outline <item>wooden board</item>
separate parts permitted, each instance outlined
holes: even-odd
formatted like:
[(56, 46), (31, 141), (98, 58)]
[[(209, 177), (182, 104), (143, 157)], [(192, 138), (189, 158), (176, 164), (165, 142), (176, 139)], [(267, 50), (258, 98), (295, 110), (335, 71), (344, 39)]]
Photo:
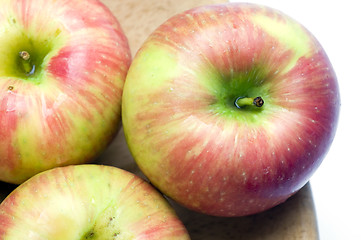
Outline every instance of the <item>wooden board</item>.
[[(318, 239), (317, 223), (316, 218), (310, 185), (308, 184), (303, 188), (297, 194), (284, 203), (274, 208), (263, 213), (251, 216), (234, 218), (224, 218), (207, 216), (187, 210), (171, 201), (179, 216), (186, 226), (193, 240), (212, 240), (235, 239), (240, 240), (244, 239), (251, 240), (255, 239), (270, 240), (288, 240), (297, 239), (313, 240)], [(124, 31), (128, 38), (133, 56), (144, 41), (151, 32), (168, 18), (175, 14), (190, 8), (201, 5), (225, 2), (221, 0), (183, 0), (179, 1), (175, 0), (102, 0), (108, 6), (118, 19), (122, 26)], [(140, 176), (144, 177), (137, 167), (126, 145), (122, 128), (115, 140), (96, 162), (96, 163), (116, 166), (134, 173)], [(16, 186), (0, 182), (0, 203)]]

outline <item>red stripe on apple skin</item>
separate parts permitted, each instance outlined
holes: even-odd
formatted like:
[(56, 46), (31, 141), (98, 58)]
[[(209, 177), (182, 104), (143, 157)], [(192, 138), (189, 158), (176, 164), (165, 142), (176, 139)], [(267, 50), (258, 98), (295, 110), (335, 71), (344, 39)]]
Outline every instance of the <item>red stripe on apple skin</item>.
[[(83, 118), (91, 120), (93, 114), (91, 112), (95, 111), (102, 115), (105, 109), (110, 109), (109, 102), (120, 104), (123, 84), (122, 79), (125, 79), (126, 69), (120, 69), (124, 66), (129, 66), (129, 59), (124, 58), (123, 54), (119, 52), (112, 52), (112, 48), (102, 45), (87, 44), (83, 43), (79, 43), (75, 46), (71, 46), (63, 48), (58, 55), (51, 59), (48, 69), (49, 74), (59, 83), (59, 88), (62, 88), (64, 92), (68, 92), (68, 95), (76, 105), (82, 109)], [(120, 109), (113, 109), (118, 112), (114, 114), (120, 114)]]
[[(260, 12), (260, 10), (252, 9), (218, 7), (208, 7), (211, 13), (207, 13), (194, 11), (188, 11), (184, 16), (180, 18), (176, 16), (174, 22), (172, 19), (159, 27), (150, 37), (148, 41), (155, 41), (164, 47), (171, 47), (172, 51), (191, 52), (195, 54), (184, 54), (186, 59), (181, 62), (192, 64), (195, 69), (194, 63), (198, 61), (199, 57), (206, 57), (205, 61), (209, 61), (220, 73), (228, 75), (251, 69), (256, 62), (262, 66), (264, 62), (273, 63), (267, 66), (269, 72), (281, 71), (289, 62), (289, 59), (293, 57), (294, 53), (280, 44), (278, 40), (270, 36), (260, 27), (251, 22), (249, 17)], [(278, 21), (286, 21), (281, 16), (275, 15)], [(222, 28), (212, 27), (222, 24)], [(189, 59), (195, 57), (195, 61)], [(236, 14), (227, 14), (231, 12)]]
[[(117, 63), (121, 62), (121, 58), (109, 59), (101, 58), (99, 57), (105, 54), (100, 54), (99, 50), (91, 50), (92, 46), (88, 46), (79, 48), (72, 46), (67, 47), (62, 49), (57, 56), (54, 57), (49, 64), (48, 71), (51, 76), (59, 82), (59, 87), (64, 89), (65, 92), (69, 92), (69, 96), (77, 102), (82, 98), (86, 99), (87, 103), (97, 110), (98, 112), (102, 112), (106, 106), (108, 101), (115, 102), (120, 102), (119, 96), (123, 93), (119, 89), (119, 85), (123, 84), (117, 80), (124, 79), (121, 75), (115, 82), (111, 82), (107, 79), (115, 79), (111, 74), (113, 72), (118, 72), (119, 66)], [(107, 57), (109, 53), (107, 52)], [(87, 69), (91, 71), (90, 73)]]
[[(160, 224), (155, 226), (150, 220), (146, 218), (143, 220), (138, 222), (129, 228), (134, 229), (133, 231), (137, 232), (137, 239), (141, 240), (154, 239), (158, 236), (162, 236), (162, 237), (171, 239), (175, 237), (182, 237), (185, 233), (184, 228), (180, 227), (180, 220), (175, 216), (166, 216), (161, 212), (157, 212), (157, 213), (149, 215), (149, 218), (158, 219), (163, 219)], [(139, 230), (141, 231), (136, 231), (136, 229)]]
[[(290, 178), (287, 174), (287, 170), (294, 169), (295, 166), (282, 166), (279, 162), (279, 158), (275, 158), (273, 162), (267, 162), (268, 153), (271, 155), (270, 150), (266, 150), (269, 146), (265, 133), (260, 130), (256, 132), (251, 133), (246, 130), (240, 132), (251, 135), (245, 141), (235, 144), (234, 139), (243, 137), (239, 134), (233, 135), (227, 131), (230, 135), (229, 138), (220, 137), (225, 133), (222, 129), (212, 130), (206, 127), (199, 130), (192, 130), (198, 135), (196, 136), (190, 131), (185, 134), (184, 139), (177, 142), (177, 147), (172, 150), (167, 156), (169, 162), (166, 168), (168, 172), (167, 177), (167, 181), (172, 182), (174, 181), (179, 183), (175, 188), (178, 192), (174, 195), (170, 191), (170, 196), (182, 202), (192, 202), (188, 207), (199, 210), (197, 205), (201, 205), (203, 210), (207, 209), (208, 213), (221, 214), (227, 214), (233, 210), (235, 214), (248, 214), (254, 212), (250, 203), (244, 201), (252, 200), (255, 209), (259, 209), (259, 204), (263, 204), (262, 198), (266, 199), (270, 201), (272, 193), (273, 204), (283, 201), (284, 194), (278, 187), (284, 185)], [(199, 154), (189, 157), (189, 153), (196, 147), (201, 148), (204, 141), (207, 144), (201, 149)], [(246, 150), (256, 148), (262, 149), (263, 153), (260, 151)], [(234, 126), (232, 133), (238, 131), (238, 127)], [(274, 181), (277, 175), (281, 175), (279, 181)], [(182, 163), (182, 167), (179, 166), (179, 159), (183, 159)], [(264, 191), (268, 187), (273, 190)], [(290, 158), (288, 156), (284, 156), (285, 160)], [(265, 209), (270, 206), (264, 206)], [(247, 204), (247, 208), (243, 207)]]
[[(308, 141), (312, 147), (317, 146), (319, 152), (325, 152), (331, 143), (335, 134), (340, 105), (340, 98), (335, 74), (327, 57), (324, 52), (320, 50), (308, 58), (303, 57), (299, 59), (294, 68), (280, 77), (279, 84), (274, 86), (273, 91), (279, 97), (275, 99), (275, 104), (282, 106), (283, 108), (296, 113), (300, 116), (297, 123), (300, 127), (304, 126), (308, 126), (306, 132), (303, 136), (299, 135), (303, 141)], [(281, 85), (283, 81), (287, 81), (289, 83)], [(308, 80), (305, 81), (306, 76)]]
[(16, 110), (17, 109), (16, 102), (16, 94), (17, 90), (8, 90), (2, 91), (7, 88), (5, 83), (0, 86), (1, 90), (0, 105), (0, 140), (1, 138), (0, 151), (2, 153), (6, 153), (4, 158), (0, 157), (0, 165), (5, 166), (10, 169), (16, 167), (16, 162), (7, 161), (7, 159), (13, 159), (17, 153), (14, 150), (12, 144), (14, 143), (11, 141), (13, 138), (14, 132), (17, 128), (18, 118)]
[[(101, 80), (94, 71), (98, 71), (99, 74), (110, 75), (115, 72), (122, 67), (123, 61), (126, 65), (127, 60), (122, 56), (122, 52), (119, 51), (115, 52), (113, 48), (90, 41), (85, 43), (80, 38), (75, 40), (73, 44), (62, 48), (56, 56), (52, 58), (49, 64), (50, 65), (48, 69), (50, 73), (56, 77), (62, 78), (62, 81), (69, 82), (69, 84), (76, 82), (83, 85), (79, 87), (84, 87), (91, 83), (93, 84)], [(113, 39), (113, 41), (109, 41), (109, 44), (116, 44), (116, 39)], [(80, 71), (81, 69), (85, 72)], [(88, 72), (84, 71), (90, 70)]]
[[(49, 20), (53, 21), (61, 17), (63, 22), (74, 30), (80, 30), (87, 26), (98, 28), (100, 26), (104, 26), (104, 30), (108, 25), (111, 28), (118, 25), (115, 17), (110, 21), (108, 21), (113, 15), (109, 9), (100, 1), (96, 0), (87, 0), (87, 4), (85, 5), (80, 1), (74, 0), (52, 1), (44, 0), (40, 0), (35, 3), (31, 0), (19, 0), (11, 2), (14, 4), (12, 8), (16, 10), (18, 15), (21, 16), (21, 21), (23, 22), (24, 26), (29, 27), (37, 16), (36, 14), (41, 14), (48, 11), (53, 9), (57, 9), (59, 11), (52, 11), (53, 15), (49, 16)], [(99, 16), (108, 15), (110, 16), (107, 18), (99, 17)], [(83, 16), (89, 16), (89, 15), (94, 17), (88, 17), (84, 18)], [(44, 10), (40, 13), (39, 10)]]
[(0, 239), (4, 239), (4, 238), (6, 235), (7, 229), (11, 229), (14, 224), (14, 220), (13, 215), (14, 217), (13, 207), (17, 205), (13, 204), (17, 202), (14, 201), (15, 197), (11, 196), (9, 198), (8, 196), (6, 203), (4, 204), (2, 204), (0, 212)]
[[(138, 240), (145, 239), (157, 239), (157, 236), (161, 236), (164, 238), (168, 238), (181, 237), (185, 235), (186, 231), (182, 226), (181, 222), (176, 215), (167, 214), (167, 210), (174, 211), (169, 205), (169, 209), (161, 209), (158, 204), (156, 207), (153, 207), (146, 217), (134, 223), (129, 225), (129, 229), (136, 235)], [(127, 184), (127, 187), (123, 189), (123, 195), (120, 201), (129, 202), (128, 208), (131, 208), (131, 204), (128, 199), (133, 199), (138, 206), (142, 206), (144, 200), (151, 196), (155, 189), (149, 184), (143, 181), (140, 183), (138, 178), (135, 178), (136, 182)], [(141, 190), (144, 194), (142, 195), (138, 194)]]

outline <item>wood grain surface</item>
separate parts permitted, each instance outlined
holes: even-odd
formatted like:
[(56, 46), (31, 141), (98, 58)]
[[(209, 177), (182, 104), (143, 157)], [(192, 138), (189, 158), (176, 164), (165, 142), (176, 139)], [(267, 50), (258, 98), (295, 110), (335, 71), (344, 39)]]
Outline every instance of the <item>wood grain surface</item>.
[[(299, 192), (284, 203), (265, 212), (255, 215), (245, 217), (229, 218), (213, 217), (190, 211), (182, 207), (170, 200), (179, 216), (186, 226), (193, 240), (212, 240), (235, 239), (240, 240), (244, 239), (251, 240), (291, 240), (295, 239), (313, 240), (318, 239), (318, 233), (317, 224), (311, 189), (309, 183), (299, 191)], [(104, 4), (108, 6), (113, 13), (118, 19), (128, 39), (133, 56), (147, 37), (153, 30), (170, 17), (187, 9), (197, 6), (207, 4), (221, 3), (226, 1), (206, 0), (119, 0), (102, 0)], [(103, 164), (116, 166), (134, 173), (142, 177), (144, 177), (137, 167), (127, 147), (122, 129), (121, 129), (117, 137), (109, 147), (96, 162), (99, 164)], [(0, 203), (16, 186), (0, 182)]]

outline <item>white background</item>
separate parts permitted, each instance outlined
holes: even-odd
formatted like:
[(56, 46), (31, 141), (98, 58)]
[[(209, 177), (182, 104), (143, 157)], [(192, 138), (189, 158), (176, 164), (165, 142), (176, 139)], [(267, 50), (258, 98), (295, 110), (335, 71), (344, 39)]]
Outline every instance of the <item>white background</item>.
[(299, 1), (273, 0), (249, 0), (249, 2), (262, 4), (280, 10), (299, 22), (312, 32), (322, 45), (330, 59), (338, 78), (341, 95), (341, 112), (336, 136), (329, 152), (320, 167), (311, 179), (311, 183), (318, 220), (319, 231), (321, 240), (361, 240), (361, 134), (361, 24), (361, 5), (356, 1), (347, 0), (339, 1), (303, 0)]

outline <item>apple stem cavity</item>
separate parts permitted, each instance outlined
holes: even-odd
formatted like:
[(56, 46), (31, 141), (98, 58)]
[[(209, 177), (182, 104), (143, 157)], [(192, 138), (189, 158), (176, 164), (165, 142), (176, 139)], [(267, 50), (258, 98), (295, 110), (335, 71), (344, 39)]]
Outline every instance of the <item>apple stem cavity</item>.
[(26, 51), (22, 51), (18, 53), (21, 59), (21, 62), (23, 69), (28, 76), (34, 74), (35, 70), (35, 64), (34, 66), (31, 62), (30, 54)]
[(235, 101), (235, 106), (240, 109), (246, 106), (251, 106), (262, 107), (264, 104), (264, 100), (260, 97), (253, 98), (245, 97), (238, 97)]

